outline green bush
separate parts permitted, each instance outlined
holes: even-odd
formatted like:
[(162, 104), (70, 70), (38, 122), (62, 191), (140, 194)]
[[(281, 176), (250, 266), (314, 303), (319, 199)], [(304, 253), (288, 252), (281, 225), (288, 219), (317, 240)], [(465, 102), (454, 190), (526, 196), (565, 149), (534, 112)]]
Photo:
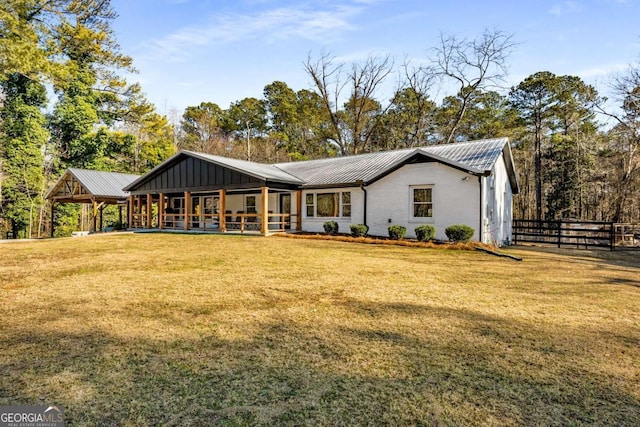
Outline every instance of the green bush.
[(435, 239), (436, 233), (436, 228), (432, 225), (421, 225), (415, 228), (415, 233), (417, 240), (422, 241), (429, 241)]
[(369, 229), (370, 228), (366, 225), (362, 224), (352, 224), (350, 225), (351, 235), (354, 237), (364, 237), (367, 233)]
[(406, 234), (407, 228), (401, 225), (392, 225), (388, 227), (388, 231), (389, 237), (393, 240), (399, 240), (404, 238)]
[(447, 237), (450, 241), (457, 242), (468, 242), (472, 237), (474, 233), (474, 229), (467, 225), (461, 224), (449, 226), (445, 229), (445, 233)]
[(333, 235), (334, 235), (338, 234), (339, 230), (339, 226), (337, 222), (335, 221), (326, 221), (323, 225), (324, 230), (326, 234)]

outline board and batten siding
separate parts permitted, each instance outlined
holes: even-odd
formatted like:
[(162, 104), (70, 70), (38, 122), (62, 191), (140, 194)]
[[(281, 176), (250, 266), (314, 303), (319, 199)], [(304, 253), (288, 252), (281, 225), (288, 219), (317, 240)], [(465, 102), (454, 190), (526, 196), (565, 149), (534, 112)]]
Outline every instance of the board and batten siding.
[[(473, 240), (479, 240), (480, 216), (480, 197), (479, 178), (451, 167), (435, 162), (426, 162), (406, 165), (367, 187), (368, 200), (367, 219), (370, 235), (388, 236), (388, 225), (402, 225), (407, 227), (407, 238), (415, 238), (415, 228), (422, 224), (431, 224), (436, 227), (437, 239), (446, 240), (445, 227), (456, 224), (467, 224), (475, 229)], [(412, 205), (412, 190), (413, 186), (432, 186), (433, 217), (420, 220), (411, 219)]]

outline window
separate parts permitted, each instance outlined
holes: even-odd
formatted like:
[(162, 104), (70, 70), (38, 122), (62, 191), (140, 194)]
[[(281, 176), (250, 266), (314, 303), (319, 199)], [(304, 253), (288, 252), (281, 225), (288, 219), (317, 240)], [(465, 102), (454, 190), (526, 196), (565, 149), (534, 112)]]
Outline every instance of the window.
[(317, 193), (317, 217), (338, 217), (338, 206), (337, 193)]
[(345, 217), (347, 218), (351, 217), (351, 192), (334, 192), (330, 193), (310, 193), (306, 194), (306, 217), (317, 217), (330, 218)]
[(420, 187), (418, 188), (412, 188), (412, 218), (432, 218), (433, 214), (432, 187)]
[(306, 197), (306, 201), (307, 217), (314, 217), (315, 208), (314, 203), (314, 194), (307, 194)]
[(245, 201), (245, 212), (249, 214), (255, 214), (256, 212), (256, 196), (246, 196)]
[(351, 217), (351, 193), (349, 192), (343, 192), (342, 195), (342, 216), (345, 217)]

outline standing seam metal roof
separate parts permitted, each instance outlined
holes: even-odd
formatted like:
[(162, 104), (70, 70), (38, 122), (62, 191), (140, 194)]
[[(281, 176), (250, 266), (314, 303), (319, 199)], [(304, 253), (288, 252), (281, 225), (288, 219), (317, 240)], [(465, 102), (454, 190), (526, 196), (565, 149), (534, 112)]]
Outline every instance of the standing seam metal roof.
[(392, 151), (317, 160), (276, 164), (275, 166), (301, 179), (306, 186), (349, 184), (361, 181), (368, 182), (396, 166), (415, 154), (419, 153), (458, 167), (467, 168), (474, 173), (483, 173), (491, 170), (500, 156), (504, 147), (508, 142), (508, 138), (498, 138), (443, 145), (438, 145)]
[[(65, 178), (66, 173), (70, 173), (85, 188), (87, 192), (94, 196), (110, 198), (125, 198), (129, 195), (122, 189), (140, 177), (137, 175), (80, 169), (73, 168), (69, 168), (60, 180)], [(56, 184), (52, 191), (59, 186)]]

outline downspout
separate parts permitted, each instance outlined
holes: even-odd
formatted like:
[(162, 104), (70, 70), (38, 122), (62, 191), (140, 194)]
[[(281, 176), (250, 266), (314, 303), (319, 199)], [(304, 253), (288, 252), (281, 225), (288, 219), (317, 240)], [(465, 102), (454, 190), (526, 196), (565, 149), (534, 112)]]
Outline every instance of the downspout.
[(364, 195), (364, 211), (363, 209), (364, 217), (364, 225), (368, 227), (367, 220), (367, 190), (366, 190), (364, 182), (361, 181), (360, 184), (360, 189), (363, 191)]

